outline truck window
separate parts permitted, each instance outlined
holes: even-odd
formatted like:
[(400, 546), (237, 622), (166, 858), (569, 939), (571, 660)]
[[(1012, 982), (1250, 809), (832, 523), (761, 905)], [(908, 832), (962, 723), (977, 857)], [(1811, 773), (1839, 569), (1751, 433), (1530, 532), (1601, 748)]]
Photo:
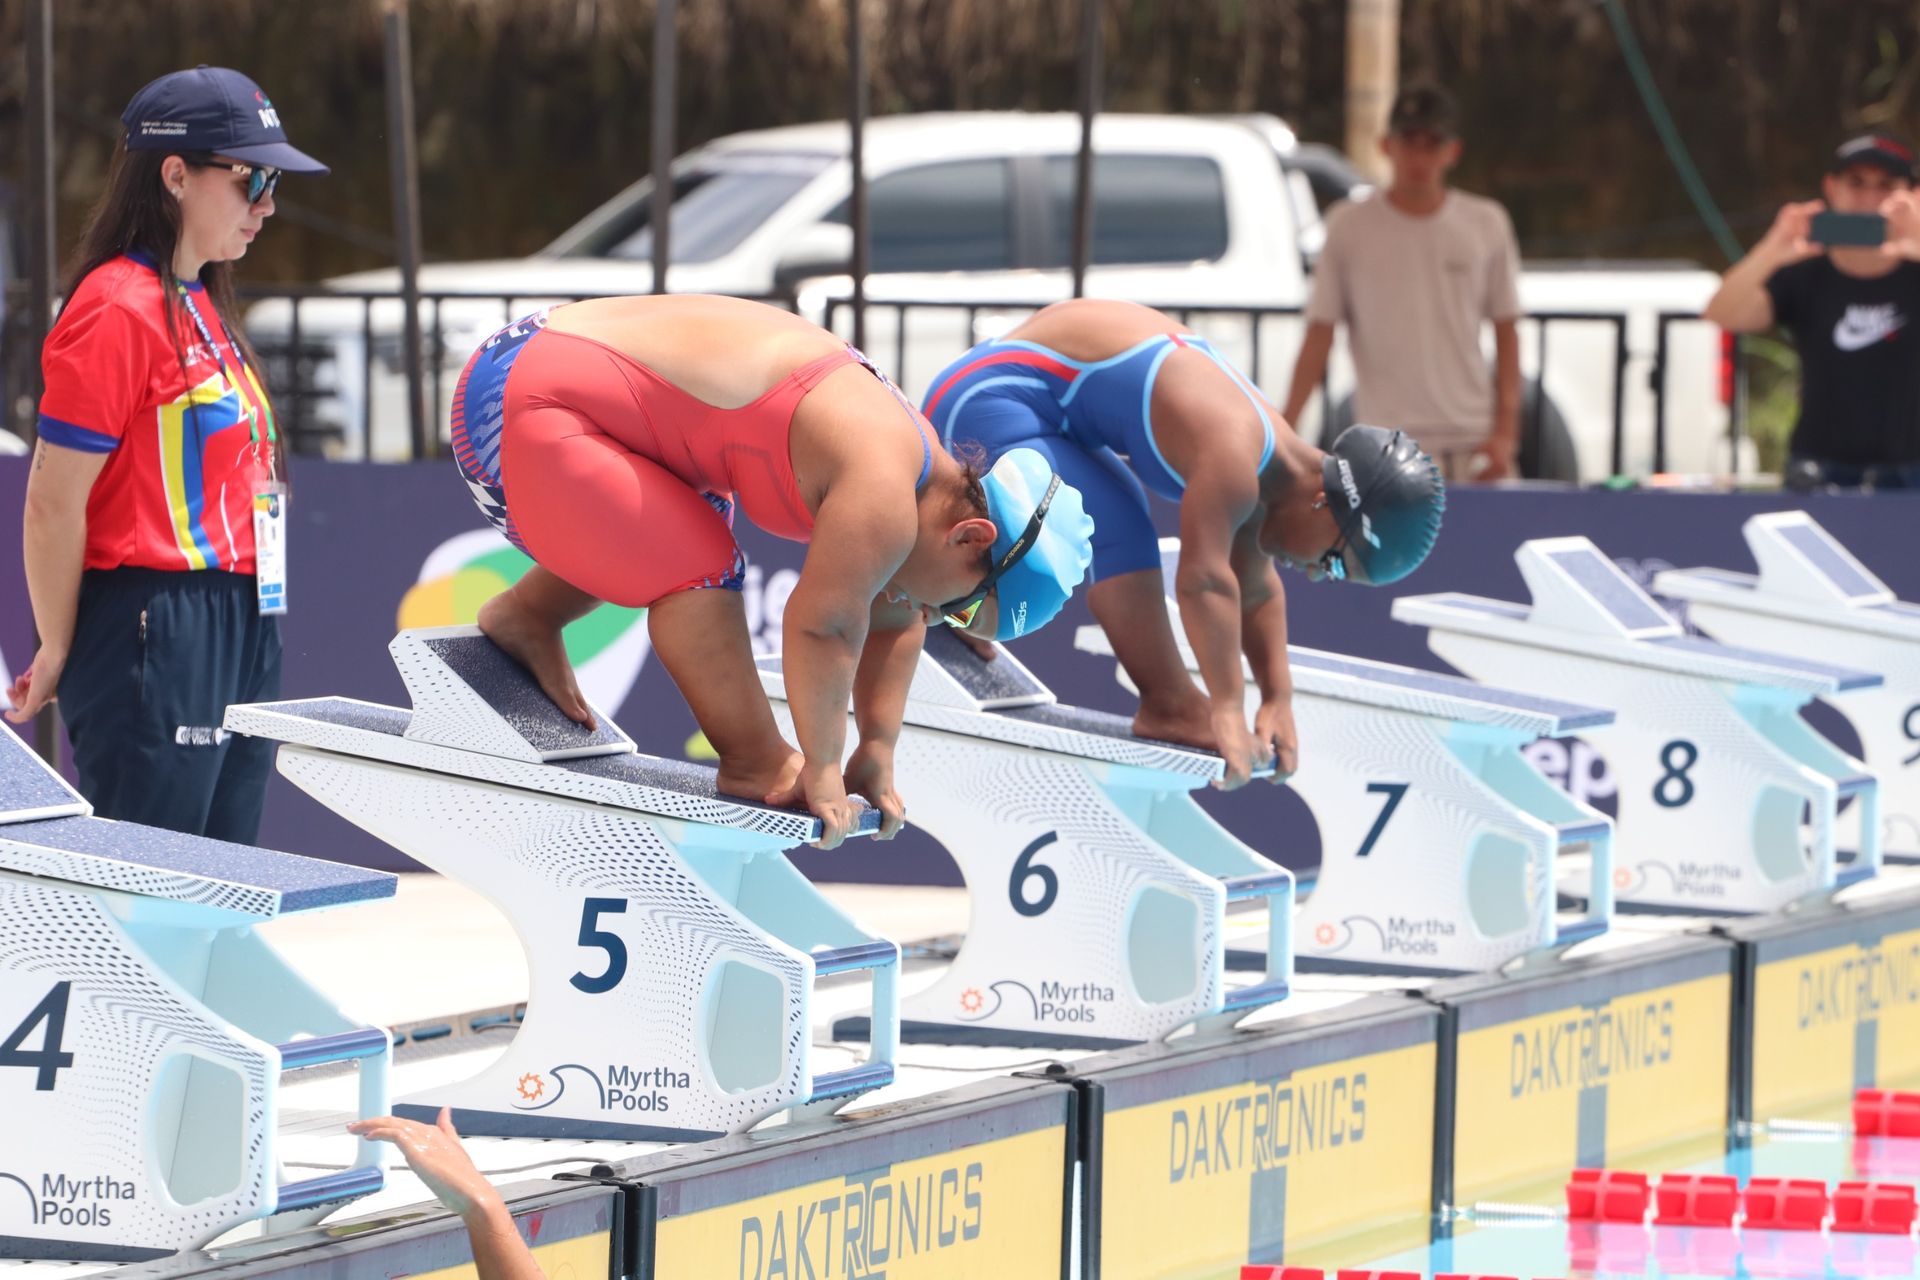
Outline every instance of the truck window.
[[(897, 171), (873, 180), (869, 188), (870, 268), (875, 273), (1010, 269), (1013, 261), (1008, 168), (1003, 160), (970, 160), (926, 165)], [(824, 221), (849, 223), (849, 202), (843, 201)]]
[[(1217, 163), (1203, 156), (1102, 154), (1094, 158), (1094, 241), (1091, 260), (1097, 264), (1136, 264), (1214, 261), (1225, 255), (1228, 239), (1224, 181)], [(1045, 160), (1049, 221), (1044, 267), (1066, 267), (1071, 261), (1075, 182), (1075, 157), (1054, 155)]]
[[(830, 165), (827, 155), (740, 154), (718, 155), (674, 175), (670, 253), (674, 263), (703, 263), (722, 257), (735, 248)], [(646, 261), (652, 256), (651, 187), (645, 180), (632, 186), (563, 235), (547, 252), (558, 257), (606, 257)]]

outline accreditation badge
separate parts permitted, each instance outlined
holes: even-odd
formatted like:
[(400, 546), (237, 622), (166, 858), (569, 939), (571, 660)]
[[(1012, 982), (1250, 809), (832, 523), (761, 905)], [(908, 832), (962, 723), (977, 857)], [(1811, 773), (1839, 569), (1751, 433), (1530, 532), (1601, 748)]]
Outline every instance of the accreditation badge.
[(259, 613), (263, 616), (284, 615), (287, 610), (286, 544), (288, 487), (282, 482), (268, 482), (254, 493), (252, 508), (256, 561), (256, 577)]

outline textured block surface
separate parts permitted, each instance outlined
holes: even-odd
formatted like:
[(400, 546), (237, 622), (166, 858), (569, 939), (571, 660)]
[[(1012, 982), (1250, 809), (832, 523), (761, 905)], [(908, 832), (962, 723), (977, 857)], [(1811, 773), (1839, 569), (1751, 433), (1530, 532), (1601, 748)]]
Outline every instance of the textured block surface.
[(112, 889), (224, 906), (260, 915), (287, 913), (393, 896), (397, 882), (392, 875), (317, 859), (98, 818), (80, 817), (16, 824), (0, 828), (0, 867)]
[(1051, 691), (1030, 672), (1004, 652), (992, 662), (981, 658), (949, 627), (929, 628), (924, 647), (925, 654), (961, 685), (968, 695), (987, 707), (1017, 703), (1029, 703), (1052, 698)]
[(33, 820), (58, 815), (89, 813), (89, 807), (81, 796), (47, 766), (25, 741), (9, 729), (0, 726), (0, 824)]
[(1648, 642), (1666, 650), (1715, 658), (1736, 660), (1774, 668), (1791, 675), (1831, 680), (1840, 692), (1879, 686), (1884, 680), (1878, 675), (1766, 651), (1723, 645), (1694, 635), (1653, 639)]
[(538, 686), (531, 674), (484, 636), (426, 639), (423, 644), (446, 664), (450, 671), (474, 690), (537, 752), (544, 753), (614, 747), (627, 739), (604, 715), (599, 717), (593, 731), (566, 717)]
[[(544, 764), (498, 759), (429, 743), (416, 743), (404, 737), (410, 716), (402, 709), (338, 698), (320, 698), (232, 709), (229, 716), (239, 727), (278, 739), (408, 767), (425, 768), (502, 785), (624, 807), (664, 816), (758, 830), (791, 829), (795, 842), (812, 839), (817, 832), (816, 821), (803, 810), (784, 809), (718, 793), (717, 772), (710, 766), (634, 753), (593, 756)], [(870, 809), (862, 813), (857, 833), (878, 831), (880, 814)], [(330, 728), (377, 735), (374, 740), (327, 732)], [(284, 717), (316, 726), (311, 732)]]

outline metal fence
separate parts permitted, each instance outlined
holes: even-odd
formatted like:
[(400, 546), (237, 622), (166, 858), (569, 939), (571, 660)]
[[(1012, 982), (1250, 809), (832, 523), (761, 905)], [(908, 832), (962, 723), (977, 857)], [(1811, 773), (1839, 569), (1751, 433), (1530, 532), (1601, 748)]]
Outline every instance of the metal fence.
[[(384, 376), (403, 386), (407, 376), (402, 295), (390, 290), (345, 290), (319, 286), (244, 285), (239, 288), (246, 330), (265, 367), (270, 392), (294, 453), (377, 457), (365, 444), (375, 438), (376, 387)], [(449, 311), (461, 334), (471, 336), (477, 323), (492, 332), (540, 308), (609, 295), (598, 293), (429, 291), (419, 294), (422, 381), (428, 429), (417, 438), (409, 429), (405, 455), (387, 460), (412, 460), (437, 454), (455, 380), (473, 348), (448, 345)], [(750, 299), (795, 310), (792, 295), (763, 295)], [(352, 439), (364, 442), (361, 448), (344, 448)], [(324, 313), (318, 321), (309, 314), (316, 308)]]
[[(454, 291), (425, 293), (420, 302), (425, 405), (431, 426), (423, 442), (380, 420), (383, 386), (400, 396), (405, 372), (402, 301), (393, 291), (246, 286), (247, 329), (267, 368), (269, 383), (295, 452), (403, 460), (437, 453), (459, 371), (480, 336), (543, 306), (604, 295), (589, 293), (497, 293)], [(1533, 358), (1522, 424), (1522, 458), (1539, 461), (1555, 406), (1543, 391), (1566, 359), (1564, 335), (1580, 327), (1602, 327), (1610, 354), (1602, 389), (1611, 437), (1610, 470), (1623, 474), (1629, 459), (1629, 374), (1637, 359), (1646, 360), (1651, 436), (1653, 470), (1666, 468), (1673, 408), (1668, 377), (1676, 327), (1706, 323), (1694, 313), (1656, 312), (1650, 351), (1630, 344), (1630, 314), (1624, 310), (1542, 311), (1523, 317), (1523, 338)], [(1031, 299), (865, 300), (868, 348), (909, 392), (981, 336), (983, 321), (1015, 321), (1047, 304)], [(1160, 307), (1184, 325), (1240, 335), (1239, 362), (1256, 386), (1287, 371), (1275, 361), (1290, 361), (1298, 345), (1302, 307), (1196, 303)], [(792, 294), (754, 299), (804, 313), (831, 330), (850, 333), (854, 302), (843, 295), (803, 306)], [(1741, 369), (1718, 372), (1733, 415), (1727, 460), (1737, 470), (1740, 459)], [(1323, 381), (1324, 404), (1337, 415), (1346, 411), (1345, 391), (1329, 373)]]
[[(1552, 403), (1541, 391), (1553, 369), (1554, 331), (1577, 325), (1602, 325), (1610, 329), (1612, 350), (1610, 383), (1611, 469), (1615, 475), (1626, 471), (1628, 372), (1636, 356), (1629, 342), (1629, 312), (1622, 310), (1562, 310), (1530, 312), (1522, 318), (1524, 339), (1531, 335), (1535, 359), (1521, 422), (1523, 457), (1540, 457), (1542, 431)], [(945, 311), (963, 313), (967, 333), (977, 333), (982, 315), (1008, 311), (1032, 312), (1044, 304), (1029, 300), (1018, 302), (925, 300), (899, 301), (867, 299), (868, 312), (891, 313), (889, 324), (868, 318), (869, 335), (891, 330), (894, 379), (906, 386), (909, 317), (914, 312)], [(1247, 353), (1244, 371), (1255, 386), (1265, 385), (1273, 344), (1265, 320), (1303, 320), (1303, 308), (1297, 305), (1193, 304), (1157, 307), (1191, 329), (1197, 318), (1239, 320), (1245, 323)], [(1669, 409), (1668, 367), (1674, 326), (1711, 323), (1695, 312), (1658, 312), (1647, 386), (1652, 405), (1654, 471), (1666, 469)], [(1744, 364), (1737, 344), (1724, 398), (1730, 409), (1729, 469), (1738, 472), (1744, 408)], [(833, 330), (849, 300), (837, 298), (827, 301), (821, 323)], [(1337, 403), (1330, 370), (1321, 380), (1323, 403), (1330, 407)]]

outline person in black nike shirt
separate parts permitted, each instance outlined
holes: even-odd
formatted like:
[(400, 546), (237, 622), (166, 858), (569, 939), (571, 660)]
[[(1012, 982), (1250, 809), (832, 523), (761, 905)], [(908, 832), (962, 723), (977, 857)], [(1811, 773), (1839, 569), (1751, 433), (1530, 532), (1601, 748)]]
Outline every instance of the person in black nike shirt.
[[(1800, 412), (1789, 442), (1788, 487), (1920, 488), (1920, 208), (1914, 197), (1915, 153), (1904, 141), (1879, 132), (1857, 136), (1839, 147), (1823, 184), (1824, 198), (1782, 207), (1765, 237), (1725, 275), (1704, 316), (1737, 334), (1784, 326), (1797, 346), (1802, 366)], [(1810, 239), (1812, 218), (1826, 208), (1843, 213), (1880, 213), (1888, 218), (1887, 241), (1879, 246), (1827, 247)]]

